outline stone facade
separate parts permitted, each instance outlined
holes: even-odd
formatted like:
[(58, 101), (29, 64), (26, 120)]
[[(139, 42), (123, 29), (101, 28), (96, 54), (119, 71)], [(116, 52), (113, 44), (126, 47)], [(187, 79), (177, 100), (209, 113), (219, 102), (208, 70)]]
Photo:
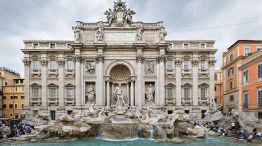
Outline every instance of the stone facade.
[(79, 112), (87, 109), (92, 106), (111, 108), (118, 104), (118, 91), (121, 91), (121, 99), (124, 104), (131, 108), (138, 107), (144, 107), (163, 108), (167, 110), (183, 110), (190, 113), (198, 113), (208, 111), (210, 106), (214, 106), (214, 70), (215, 56), (214, 41), (210, 40), (181, 40), (169, 41), (165, 40), (166, 32), (162, 22), (153, 23), (133, 22), (131, 17), (136, 13), (127, 8), (125, 2), (117, 1), (113, 8), (105, 12), (107, 16), (107, 22), (88, 23), (77, 21), (77, 25), (73, 27), (75, 39), (74, 41), (36, 40), (24, 40), (25, 48), (21, 50), (24, 52), (25, 76), (25, 111), (29, 110), (36, 114), (49, 114), (53, 119), (63, 113)]

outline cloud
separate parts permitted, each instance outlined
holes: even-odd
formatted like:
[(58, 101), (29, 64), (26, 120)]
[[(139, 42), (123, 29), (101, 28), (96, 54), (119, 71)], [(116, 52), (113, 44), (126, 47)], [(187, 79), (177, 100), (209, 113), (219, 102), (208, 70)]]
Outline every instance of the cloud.
[[(129, 7), (135, 10), (137, 14), (134, 16), (134, 20), (139, 21), (151, 22), (164, 21), (168, 34), (167, 39), (211, 39), (216, 40), (215, 48), (219, 49), (216, 55), (217, 59), (216, 67), (219, 68), (221, 64), (221, 56), (223, 51), (238, 39), (262, 39), (262, 31), (260, 28), (262, 20), (258, 21), (262, 14), (262, 10), (260, 7), (262, 4), (262, 0), (221, 0), (217, 1), (203, 0), (126, 0)], [(22, 61), (23, 55), (20, 49), (24, 48), (22, 39), (73, 39), (73, 33), (71, 29), (77, 20), (88, 22), (96, 22), (100, 20), (105, 20), (104, 11), (113, 6), (113, 0), (55, 0), (2, 0), (0, 2), (0, 37), (1, 41), (0, 52), (0, 66), (6, 66), (23, 74), (23, 65)], [(212, 26), (222, 26), (228, 24), (237, 24), (248, 21), (255, 22), (242, 25), (236, 25), (212, 28)], [(192, 30), (191, 29), (206, 27), (209, 29)], [(179, 31), (181, 30), (189, 30), (187, 31)]]

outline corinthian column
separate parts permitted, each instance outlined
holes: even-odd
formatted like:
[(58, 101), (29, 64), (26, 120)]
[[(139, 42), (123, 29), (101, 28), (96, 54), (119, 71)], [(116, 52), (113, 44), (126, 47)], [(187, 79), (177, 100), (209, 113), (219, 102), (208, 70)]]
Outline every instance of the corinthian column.
[(59, 97), (59, 106), (64, 106), (64, 66), (65, 62), (63, 58), (63, 54), (59, 54), (61, 55), (59, 59), (58, 60), (59, 68), (58, 72), (59, 70), (59, 89), (58, 93)]
[(75, 75), (76, 85), (76, 105), (79, 106), (81, 105), (81, 94), (82, 96), (81, 91), (81, 55), (79, 54), (77, 55), (75, 55), (75, 60), (76, 68), (75, 66), (76, 71)]
[(41, 64), (42, 64), (41, 70), (42, 82), (42, 94), (41, 99), (42, 97), (42, 106), (45, 107), (47, 106), (48, 93), (47, 86), (47, 65), (48, 63), (45, 52), (44, 54), (42, 54)]
[(99, 57), (98, 55), (96, 59), (97, 63), (97, 70), (96, 85), (96, 104), (99, 105), (104, 105), (104, 84), (103, 69), (103, 63), (104, 57), (101, 55), (99, 55)]
[(24, 74), (25, 78), (24, 87), (25, 89), (24, 90), (25, 100), (24, 105), (25, 109), (30, 109), (30, 104), (29, 106), (30, 102), (29, 104), (30, 100), (30, 84), (29, 80), (30, 74), (30, 62), (29, 58), (25, 58), (23, 59), (24, 65)]
[(159, 102), (160, 105), (164, 105), (165, 103), (165, 86), (164, 84), (165, 80), (164, 82), (165, 72), (165, 66), (164, 68), (165, 56), (163, 55), (159, 57), (159, 69), (160, 67), (159, 74), (159, 99), (160, 97)]
[(181, 67), (182, 61), (181, 59), (177, 59), (175, 62), (176, 66), (176, 104), (177, 106), (181, 106)]
[(140, 54), (138, 57), (137, 55), (137, 75), (136, 90), (136, 97), (135, 104), (139, 106), (143, 105), (142, 104), (142, 100), (144, 99), (142, 93), (141, 89), (142, 90), (145, 90), (141, 87), (143, 87), (142, 76), (142, 62), (143, 58)]
[(214, 78), (214, 65), (216, 61), (214, 61), (216, 60), (212, 58), (210, 59), (209, 60), (209, 69), (210, 83), (209, 85), (210, 89), (209, 87), (210, 95), (209, 93), (210, 97), (210, 102), (211, 106), (215, 106), (215, 102), (214, 97), (215, 99), (214, 88), (215, 83)]
[(193, 99), (193, 106), (197, 106), (198, 104), (198, 60), (194, 59), (193, 61), (192, 59), (193, 70), (192, 68), (193, 83), (193, 97), (192, 95)]

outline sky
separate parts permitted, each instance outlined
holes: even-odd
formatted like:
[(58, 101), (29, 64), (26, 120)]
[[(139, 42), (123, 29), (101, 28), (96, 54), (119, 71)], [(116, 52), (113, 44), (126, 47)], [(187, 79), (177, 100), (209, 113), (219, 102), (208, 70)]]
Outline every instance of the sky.
[[(216, 68), (220, 68), (221, 64), (222, 52), (226, 51), (229, 46), (239, 39), (262, 39), (262, 0), (126, 0), (127, 6), (135, 11), (134, 21), (153, 22), (163, 21), (166, 28), (167, 34), (166, 40), (188, 40), (192, 39), (201, 40), (216, 40), (215, 47), (217, 50), (216, 57)], [(31, 39), (52, 40), (74, 40), (73, 35), (72, 26), (74, 26), (76, 21), (91, 22), (106, 21), (106, 17), (103, 13), (111, 7), (112, 9), (114, 0), (0, 0), (0, 67), (7, 67), (18, 72), (23, 76), (24, 72), (24, 66), (22, 61), (23, 57), (21, 50), (24, 47), (23, 40)]]

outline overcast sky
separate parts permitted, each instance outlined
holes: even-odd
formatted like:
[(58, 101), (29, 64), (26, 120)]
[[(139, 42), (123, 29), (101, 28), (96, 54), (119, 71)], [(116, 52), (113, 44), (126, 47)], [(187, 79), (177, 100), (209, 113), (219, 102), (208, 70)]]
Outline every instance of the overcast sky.
[[(262, 0), (126, 0), (128, 7), (136, 11), (137, 14), (134, 17), (134, 21), (154, 22), (163, 21), (168, 33), (167, 39), (171, 40), (186, 39), (210, 39), (216, 41), (215, 48), (219, 49), (216, 55), (217, 59), (216, 67), (219, 68), (221, 64), (221, 55), (231, 44), (240, 39), (262, 39)], [(106, 21), (106, 18), (103, 14), (107, 9), (112, 7), (115, 0), (0, 0), (0, 66), (4, 66), (19, 72), (23, 75), (24, 70), (22, 61), (23, 55), (20, 49), (24, 47), (23, 40), (28, 39), (38, 39), (73, 40), (73, 34), (72, 27), (77, 20), (88, 22), (96, 22), (100, 20)]]

